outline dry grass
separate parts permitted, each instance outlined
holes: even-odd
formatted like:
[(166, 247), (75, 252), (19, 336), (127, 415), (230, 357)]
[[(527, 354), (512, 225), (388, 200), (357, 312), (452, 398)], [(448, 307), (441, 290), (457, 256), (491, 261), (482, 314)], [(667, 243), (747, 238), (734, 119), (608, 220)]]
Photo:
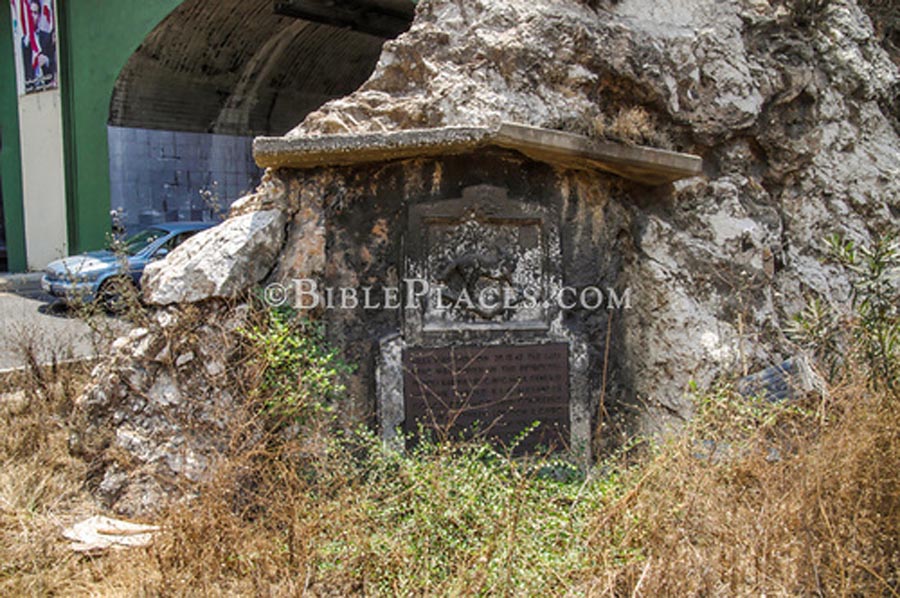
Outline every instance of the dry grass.
[(97, 510), (82, 488), (87, 466), (67, 453), (67, 425), (73, 397), (87, 376), (86, 367), (36, 370), (16, 383), (26, 391), (3, 400), (0, 412), (0, 595), (194, 596), (397, 595), (793, 596), (797, 595), (896, 596), (900, 585), (900, 413), (897, 395), (872, 391), (866, 380), (850, 377), (833, 387), (827, 401), (813, 396), (787, 405), (748, 400), (725, 390), (697, 397), (699, 415), (681, 437), (602, 463), (586, 478), (567, 464), (514, 460), (478, 444), (425, 446), (406, 456), (386, 451), (369, 433), (337, 434), (323, 419), (308, 420), (302, 433), (287, 440), (283, 428), (249, 443), (244, 430), (259, 430), (258, 412), (235, 418), (234, 441), (240, 456), (227, 460), (195, 499), (171, 507), (156, 520), (165, 529), (150, 547), (87, 557), (70, 553), (59, 534), (62, 527)]
[(632, 107), (621, 108), (614, 116), (610, 117), (601, 114), (593, 119), (591, 134), (594, 136), (632, 144), (646, 145), (664, 149), (673, 149), (673, 142), (659, 126), (654, 116), (644, 108), (640, 106), (630, 106)]
[(0, 402), (0, 564), (0, 594), (8, 596), (51, 594), (63, 588), (89, 581), (89, 573), (56, 541), (60, 526), (90, 509), (90, 499), (81, 491), (81, 482), (86, 466), (68, 455), (65, 420), (71, 407), (71, 392), (86, 375), (85, 366), (76, 366), (33, 369), (18, 380), (6, 380), (10, 388), (23, 386), (25, 391), (4, 393)]
[(484, 447), (442, 445), (405, 457), (384, 452), (366, 434), (339, 442), (324, 431), (285, 443), (262, 443), (224, 466), (197, 500), (172, 508), (160, 518), (166, 530), (151, 547), (90, 558), (69, 554), (58, 536), (59, 528), (92, 508), (80, 488), (85, 466), (66, 455), (64, 425), (51, 400), (4, 407), (0, 497), (2, 529), (0, 595), (336, 595), (582, 594), (604, 596), (897, 595), (900, 527), (900, 418), (894, 398), (868, 392), (862, 383), (835, 388), (830, 400), (783, 406), (739, 402), (726, 391), (704, 399), (701, 416), (691, 433), (587, 480), (556, 482), (537, 475), (525, 464), (512, 462)]
[[(780, 596), (813, 595), (860, 596), (897, 595), (900, 570), (900, 422), (896, 401), (868, 391), (863, 381), (836, 388), (829, 402), (783, 409), (764, 407), (762, 421), (714, 399), (715, 425), (702, 425), (692, 436), (674, 441), (630, 475), (631, 492), (613, 509), (598, 513), (591, 544), (601, 557), (590, 592), (599, 595), (631, 595), (639, 585), (642, 595), (757, 595)], [(709, 456), (709, 440), (725, 436), (725, 443), (717, 442), (718, 451)], [(624, 564), (617, 564), (617, 554), (637, 555)]]

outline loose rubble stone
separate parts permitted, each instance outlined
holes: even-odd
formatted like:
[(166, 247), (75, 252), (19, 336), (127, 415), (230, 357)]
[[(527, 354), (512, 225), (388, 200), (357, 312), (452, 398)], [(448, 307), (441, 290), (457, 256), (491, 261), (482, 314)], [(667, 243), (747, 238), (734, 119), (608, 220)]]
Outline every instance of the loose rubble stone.
[(149, 304), (160, 305), (197, 302), (206, 299), (233, 297), (264, 278), (274, 264), (282, 245), (287, 215), (278, 209), (245, 213), (230, 219), (218, 226), (199, 233), (175, 249), (166, 259), (147, 265), (143, 280), (144, 298)]

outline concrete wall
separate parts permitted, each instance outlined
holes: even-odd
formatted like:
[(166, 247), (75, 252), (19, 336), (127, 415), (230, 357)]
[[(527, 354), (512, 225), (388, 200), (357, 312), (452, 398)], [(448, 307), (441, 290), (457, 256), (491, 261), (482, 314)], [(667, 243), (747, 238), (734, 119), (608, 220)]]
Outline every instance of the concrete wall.
[(235, 200), (257, 186), (262, 173), (252, 159), (252, 138), (248, 137), (119, 127), (108, 127), (112, 210), (123, 210), (125, 227), (131, 232), (157, 222), (195, 220), (212, 221)]
[(34, 270), (42, 269), (48, 262), (67, 255), (66, 189), (63, 144), (61, 98), (59, 90), (51, 90), (19, 97), (20, 142), (22, 161), (22, 181), (27, 262), (28, 268)]
[(104, 244), (106, 233), (110, 231), (109, 162), (106, 126), (113, 87), (122, 68), (147, 35), (179, 4), (182, 0), (158, 0), (151, 2), (140, 0), (69, 0), (58, 5), (61, 38), (62, 86), (66, 104), (69, 222), (69, 241), (73, 252), (99, 248)]

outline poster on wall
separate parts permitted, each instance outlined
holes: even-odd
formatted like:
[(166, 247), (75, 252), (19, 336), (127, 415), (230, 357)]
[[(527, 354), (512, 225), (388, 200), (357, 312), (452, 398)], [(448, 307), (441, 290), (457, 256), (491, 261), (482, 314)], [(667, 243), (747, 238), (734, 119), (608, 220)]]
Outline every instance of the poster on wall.
[(18, 90), (20, 95), (37, 92), (58, 87), (58, 62), (55, 0), (9, 0), (12, 13), (13, 34), (17, 71)]

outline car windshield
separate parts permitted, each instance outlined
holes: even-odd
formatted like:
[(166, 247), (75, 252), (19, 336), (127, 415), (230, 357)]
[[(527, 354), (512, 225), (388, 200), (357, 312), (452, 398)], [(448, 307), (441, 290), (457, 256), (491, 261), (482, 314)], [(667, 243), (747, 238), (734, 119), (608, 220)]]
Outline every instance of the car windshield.
[(123, 249), (128, 255), (133, 256), (137, 254), (154, 242), (167, 234), (165, 230), (149, 228), (134, 235), (123, 242)]

